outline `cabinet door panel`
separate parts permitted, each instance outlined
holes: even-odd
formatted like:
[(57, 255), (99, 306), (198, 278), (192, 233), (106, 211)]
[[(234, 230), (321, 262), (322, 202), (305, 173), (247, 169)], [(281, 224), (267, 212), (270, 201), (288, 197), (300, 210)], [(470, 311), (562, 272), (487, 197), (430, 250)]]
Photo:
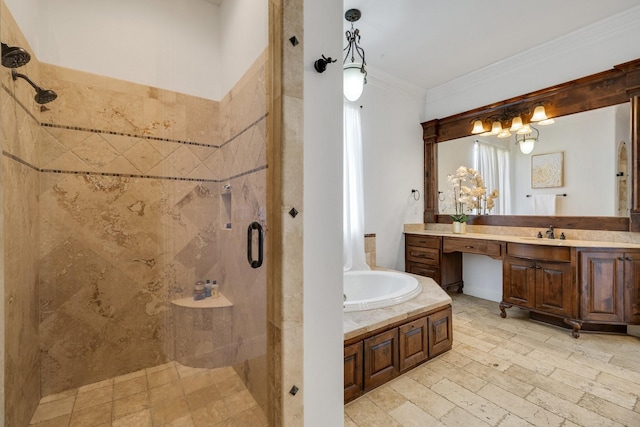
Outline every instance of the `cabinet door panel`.
[(573, 290), (573, 284), (571, 263), (559, 262), (536, 261), (536, 290), (535, 288), (536, 301), (535, 308), (544, 312), (572, 318), (577, 317), (574, 309), (576, 296)]
[(581, 292), (580, 301), (580, 316), (582, 320), (608, 322), (623, 322), (624, 311), (623, 292), (624, 264), (620, 262), (624, 254), (615, 252), (586, 252), (580, 252), (580, 288)]
[(511, 257), (506, 257), (503, 263), (503, 297), (504, 301), (523, 307), (530, 308), (534, 308), (535, 286), (535, 261)]
[(376, 387), (381, 384), (396, 376), (399, 370), (398, 355), (398, 328), (393, 329), (364, 340), (364, 383), (365, 389), (370, 389)]
[(428, 316), (428, 340), (429, 342), (428, 355), (430, 359), (442, 353), (451, 349), (453, 341), (452, 330), (452, 311), (450, 307), (448, 309), (440, 311)]
[(427, 265), (419, 264), (411, 262), (407, 262), (406, 271), (410, 273), (432, 278), (436, 283), (440, 283), (440, 268), (428, 266)]
[(399, 327), (399, 354), (400, 370), (403, 371), (416, 365), (428, 358), (428, 339), (427, 318), (423, 317)]
[(351, 400), (361, 394), (363, 387), (363, 343), (362, 341), (344, 348), (344, 397), (345, 401)]
[(625, 253), (625, 320), (629, 323), (640, 324), (640, 253)]

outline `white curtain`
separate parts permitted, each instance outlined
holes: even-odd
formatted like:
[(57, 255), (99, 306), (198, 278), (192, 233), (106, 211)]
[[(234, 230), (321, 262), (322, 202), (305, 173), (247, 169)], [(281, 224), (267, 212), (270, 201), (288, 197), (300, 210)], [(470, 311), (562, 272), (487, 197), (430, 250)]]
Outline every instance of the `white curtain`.
[(344, 271), (355, 270), (371, 270), (366, 263), (364, 244), (364, 213), (363, 180), (363, 158), (360, 116), (360, 109), (355, 105), (344, 102), (343, 172), (343, 243)]
[(507, 149), (476, 141), (476, 163), (475, 167), (483, 176), (488, 193), (497, 188), (499, 192), (499, 196), (495, 201), (495, 206), (491, 213), (494, 214), (503, 214), (507, 215), (511, 214), (510, 163), (509, 161), (510, 151)]

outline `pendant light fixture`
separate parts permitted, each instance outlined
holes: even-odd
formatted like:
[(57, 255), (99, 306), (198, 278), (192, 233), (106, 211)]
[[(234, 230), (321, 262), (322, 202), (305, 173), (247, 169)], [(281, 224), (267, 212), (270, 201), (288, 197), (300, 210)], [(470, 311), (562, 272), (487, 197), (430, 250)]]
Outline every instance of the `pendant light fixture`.
[(353, 23), (359, 20), (361, 16), (361, 12), (357, 9), (348, 9), (345, 14), (345, 19), (351, 23), (351, 30), (346, 31), (347, 46), (342, 51), (346, 53), (343, 62), (343, 71), (344, 77), (343, 86), (344, 96), (350, 101), (357, 101), (362, 94), (364, 86), (367, 82), (366, 78), (367, 76), (365, 56), (365, 52), (360, 45), (360, 34), (358, 29), (354, 29)]
[[(516, 137), (516, 143), (519, 147), (521, 152), (524, 154), (528, 154), (532, 152), (534, 148), (535, 144), (538, 140), (539, 136), (539, 131), (535, 128), (529, 125), (525, 125), (517, 132)], [(527, 131), (529, 133), (523, 133)], [(533, 133), (533, 132), (535, 132), (535, 137)]]

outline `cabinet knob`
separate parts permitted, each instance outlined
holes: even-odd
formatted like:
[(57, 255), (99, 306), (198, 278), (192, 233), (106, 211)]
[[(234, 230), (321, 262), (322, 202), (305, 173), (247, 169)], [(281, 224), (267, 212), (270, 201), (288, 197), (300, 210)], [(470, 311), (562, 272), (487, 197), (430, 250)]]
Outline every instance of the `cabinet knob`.
[(630, 257), (626, 257), (625, 260), (628, 261), (632, 261), (634, 260)]
[(621, 257), (619, 257), (618, 260), (621, 261), (625, 261), (625, 258)]

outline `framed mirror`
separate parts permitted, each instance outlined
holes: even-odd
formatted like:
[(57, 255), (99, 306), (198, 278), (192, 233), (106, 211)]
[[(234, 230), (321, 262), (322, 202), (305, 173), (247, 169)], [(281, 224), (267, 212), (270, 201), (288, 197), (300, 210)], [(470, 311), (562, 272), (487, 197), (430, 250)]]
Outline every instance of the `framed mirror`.
[(628, 102), (556, 118), (553, 124), (546, 126), (537, 126), (536, 140), (530, 153), (524, 154), (516, 140), (516, 134), (504, 139), (489, 135), (471, 135), (437, 144), (438, 194), (438, 215), (455, 213), (451, 188), (448, 183), (448, 176), (455, 174), (456, 169), (462, 165), (474, 168), (482, 173), (488, 192), (497, 189), (500, 195), (496, 200), (495, 207), (490, 211), (490, 215), (539, 215), (542, 210), (545, 215), (570, 216), (610, 216), (629, 217), (630, 193), (629, 188), (630, 107)]
[[(424, 165), (425, 223), (445, 223), (452, 222), (446, 207), (439, 204), (446, 200), (447, 177), (454, 165), (474, 166), (473, 147), (479, 144), (502, 147), (509, 151), (510, 165), (511, 202), (502, 211), (487, 215), (472, 215), (469, 223), (478, 225), (546, 227), (552, 224), (557, 227), (598, 230), (640, 232), (640, 189), (638, 173), (640, 166), (639, 146), (640, 132), (640, 59), (616, 66), (610, 70), (451, 116), (422, 123), (424, 146)], [(494, 137), (471, 135), (472, 125), (479, 118), (486, 119), (516, 111), (532, 111), (539, 105), (545, 105), (548, 116), (557, 120), (553, 125), (538, 128), (540, 135), (532, 152), (525, 156), (520, 152), (513, 139), (501, 143)], [(533, 156), (561, 153), (562, 163), (562, 183), (558, 186), (531, 186), (532, 169), (540, 166), (536, 162), (550, 160)], [(535, 194), (567, 194), (557, 204), (552, 214), (533, 215), (532, 202), (526, 198)], [(447, 151), (456, 151), (455, 161), (447, 160)], [(461, 145), (471, 146), (471, 151), (463, 152)], [(590, 189), (590, 193), (583, 193), (582, 188)], [(625, 155), (628, 169), (624, 172)], [(605, 151), (595, 153), (596, 147)]]

